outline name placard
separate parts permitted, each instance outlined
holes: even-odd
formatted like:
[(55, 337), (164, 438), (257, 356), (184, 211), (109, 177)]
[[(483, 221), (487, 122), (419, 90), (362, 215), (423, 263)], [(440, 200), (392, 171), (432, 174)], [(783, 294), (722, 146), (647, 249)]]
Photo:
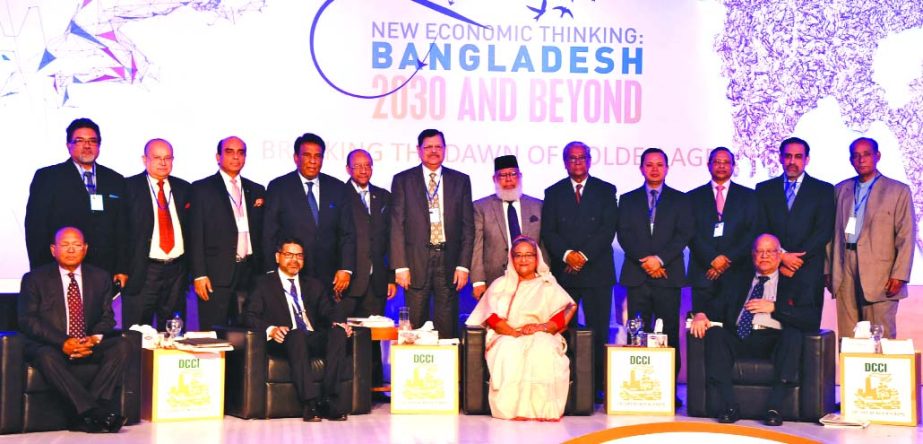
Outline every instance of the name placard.
[(398, 345), (393, 342), (390, 349), (391, 371), (391, 413), (420, 414), (458, 414), (459, 406), (458, 347), (454, 345), (443, 346), (429, 345)]
[(675, 351), (672, 347), (660, 348), (611, 346), (607, 346), (607, 414), (675, 415), (675, 388), (674, 357)]
[(144, 349), (143, 354), (142, 393), (142, 418), (153, 422), (210, 419), (219, 419), (223, 418), (225, 370), (225, 361), (224, 352), (212, 353), (202, 353), (168, 349)]
[(872, 423), (896, 425), (916, 426), (920, 419), (918, 394), (920, 377), (920, 353), (897, 355), (854, 353), (840, 353), (841, 412), (844, 417), (851, 420), (866, 419)]

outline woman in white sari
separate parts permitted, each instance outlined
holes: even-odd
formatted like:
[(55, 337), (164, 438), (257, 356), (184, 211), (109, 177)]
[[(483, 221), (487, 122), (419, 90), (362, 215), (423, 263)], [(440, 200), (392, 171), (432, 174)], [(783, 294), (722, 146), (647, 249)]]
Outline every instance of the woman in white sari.
[(513, 239), (510, 261), (505, 274), (492, 283), (467, 320), (467, 325), (482, 325), (487, 328), (486, 361), (490, 372), (489, 399), (492, 416), (503, 419), (536, 420), (559, 420), (563, 414), (567, 399), (570, 373), (569, 360), (566, 354), (566, 343), (561, 334), (576, 311), (576, 305), (570, 296), (557, 283), (545, 262), (535, 241), (524, 236)]

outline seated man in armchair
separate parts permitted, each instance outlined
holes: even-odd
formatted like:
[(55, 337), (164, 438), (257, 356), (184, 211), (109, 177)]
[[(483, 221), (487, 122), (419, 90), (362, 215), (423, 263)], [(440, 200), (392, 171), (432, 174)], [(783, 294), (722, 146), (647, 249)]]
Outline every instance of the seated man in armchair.
[[(304, 265), (304, 249), (301, 241), (291, 238), (280, 241), (275, 256), (278, 266), (277, 270), (259, 277), (245, 303), (243, 321), (247, 327), (265, 331), (269, 347), (283, 352), (289, 360), (292, 379), (303, 407), (303, 420), (307, 422), (320, 422), (322, 412), (329, 420), (342, 421), (347, 419), (347, 411), (342, 411), (340, 397), (350, 397), (350, 393), (338, 393), (339, 381), (343, 379), (347, 366), (346, 350), (348, 337), (353, 333), (338, 313), (328, 287), (318, 280), (310, 277), (298, 277)], [(324, 373), (320, 390), (311, 382), (316, 380), (310, 359), (317, 356), (325, 356)]]
[[(775, 370), (774, 381), (766, 408), (764, 424), (777, 427), (783, 423), (780, 408), (786, 387), (797, 384), (799, 379), (804, 333), (817, 332), (820, 322), (822, 301), (816, 301), (812, 295), (790, 279), (780, 275), (781, 247), (778, 239), (769, 233), (757, 237), (753, 245), (752, 254), (755, 271), (754, 275), (745, 275), (727, 287), (711, 301), (701, 301), (706, 311), (695, 315), (691, 330), (694, 337), (704, 337), (708, 391), (717, 391), (723, 404), (719, 407), (718, 422), (732, 423), (740, 419), (740, 409), (733, 390), (732, 373), (735, 360), (741, 358), (771, 358)], [(712, 326), (711, 322), (721, 322), (723, 327)]]

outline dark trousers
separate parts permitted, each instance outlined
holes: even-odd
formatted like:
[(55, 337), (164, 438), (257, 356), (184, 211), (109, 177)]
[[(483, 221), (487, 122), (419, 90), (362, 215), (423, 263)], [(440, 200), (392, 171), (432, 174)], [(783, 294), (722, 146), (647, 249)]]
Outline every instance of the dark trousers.
[(798, 383), (802, 353), (803, 335), (799, 330), (790, 328), (754, 330), (746, 339), (741, 340), (736, 333), (736, 325), (728, 328), (720, 327), (708, 328), (705, 337), (706, 374), (709, 390), (717, 390), (724, 405), (719, 407), (720, 411), (737, 406), (733, 388), (733, 369), (735, 360), (745, 358), (771, 359), (775, 370), (775, 379), (766, 410), (779, 410), (786, 387)]
[(432, 319), (440, 338), (458, 338), (458, 294), (455, 288), (451, 283), (451, 278), (446, 275), (444, 252), (430, 248), (426, 279), (422, 283), (411, 281), (411, 285), (405, 292), (405, 299), (410, 312), (410, 318), (413, 328), (420, 328), (429, 317), (430, 307), (430, 294), (433, 294)]
[[(182, 259), (166, 264), (152, 262), (148, 263), (146, 276), (133, 276), (129, 278), (144, 279), (144, 283), (139, 292), (135, 294), (123, 294), (123, 306), (122, 325), (128, 327), (135, 324), (145, 324), (156, 326), (159, 331), (164, 331), (166, 321), (172, 318), (174, 312), (179, 312), (185, 319), (185, 298), (188, 287), (187, 271), (184, 259)], [(152, 321), (156, 314), (156, 324)]]
[[(339, 303), (339, 308), (346, 317), (368, 317), (372, 315), (383, 315), (386, 299), (386, 295), (379, 295), (374, 293), (371, 283), (367, 288), (365, 294), (360, 297), (345, 297)], [(383, 385), (383, 369), (380, 343), (374, 342), (372, 346), (372, 386), (377, 387)]]
[[(47, 382), (73, 406), (77, 414), (81, 415), (94, 408), (109, 407), (115, 402), (116, 391), (120, 384), (128, 365), (128, 361), (131, 351), (131, 346), (127, 339), (120, 337), (106, 338), (94, 347), (92, 354), (84, 358), (70, 360), (59, 347), (44, 345), (27, 351), (27, 356), (41, 373)], [(98, 370), (89, 386), (85, 387), (75, 375), (75, 370), (78, 366), (97, 364)]]
[[(582, 300), (585, 324), (593, 333), (594, 377), (595, 391), (605, 391), (606, 347), (609, 338), (610, 322), (610, 316), (612, 304), (612, 286), (603, 286), (601, 287), (565, 287), (565, 289), (578, 305)], [(573, 316), (569, 327), (577, 327), (577, 316)]]
[[(282, 345), (270, 340), (270, 347), (283, 350), (289, 361), (292, 379), (300, 401), (304, 403), (311, 401), (328, 401), (334, 414), (348, 414), (341, 401), (351, 402), (351, 394), (339, 392), (340, 381), (352, 377), (345, 374), (347, 370), (346, 354), (347, 338), (345, 330), (339, 327), (328, 329), (321, 329), (313, 332), (297, 329), (289, 331)], [(323, 356), (325, 360), (323, 375), (316, 375), (318, 369), (310, 363), (312, 358)], [(315, 383), (318, 379), (322, 381), (320, 385)]]
[(209, 301), (198, 300), (199, 330), (211, 330), (214, 325), (225, 326), (235, 324), (242, 311), (242, 306), (248, 295), (251, 283), (252, 271), (251, 259), (235, 263), (233, 276), (229, 286), (218, 286), (213, 284), (213, 292), (209, 296)]
[(628, 288), (628, 319), (633, 319), (639, 312), (644, 323), (644, 332), (652, 332), (657, 318), (663, 319), (663, 332), (668, 336), (668, 346), (675, 348), (675, 372), (678, 376), (681, 365), (681, 357), (679, 339), (679, 316), (681, 293), (681, 288), (653, 286), (648, 282), (638, 286)]

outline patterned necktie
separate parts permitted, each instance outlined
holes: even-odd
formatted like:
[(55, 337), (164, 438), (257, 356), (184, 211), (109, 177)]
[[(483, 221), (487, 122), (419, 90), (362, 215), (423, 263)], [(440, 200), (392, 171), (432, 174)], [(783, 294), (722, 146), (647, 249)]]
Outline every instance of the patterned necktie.
[(94, 180), (93, 173), (90, 171), (85, 171), (83, 174), (86, 188), (89, 194), (96, 194), (96, 186)]
[(510, 241), (511, 242), (519, 236), (521, 235), (521, 230), (518, 218), (518, 214), (512, 201), (508, 201), (507, 204), (507, 216), (509, 229)]
[[(738, 336), (742, 339), (746, 339), (752, 332), (753, 328), (753, 323), (754, 314), (744, 309), (742, 309), (738, 325), (737, 332)], [(760, 299), (763, 297), (764, 289), (764, 284), (769, 280), (769, 276), (758, 276), (758, 281), (754, 286), (747, 301), (754, 299)]]
[(166, 199), (164, 189), (164, 180), (158, 180), (158, 192), (157, 196), (158, 212), (157, 216), (158, 218), (160, 245), (161, 250), (165, 253), (169, 253), (174, 248), (174, 234), (171, 215), (170, 216), (169, 205)]
[(319, 213), (318, 204), (313, 192), (314, 181), (307, 181), (306, 183), (308, 187), (307, 198), (308, 204), (315, 226), (317, 226), (319, 221)]
[(579, 205), (581, 203), (582, 195), (582, 191), (583, 185), (581, 184), (577, 184), (576, 187), (575, 195), (576, 203)]
[(725, 204), (725, 199), (723, 194), (724, 186), (720, 184), (715, 187), (717, 191), (715, 196), (716, 200), (716, 205), (718, 216), (719, 221), (723, 219), (723, 212)]
[(304, 320), (304, 313), (301, 307), (300, 300), (295, 283), (294, 279), (288, 279), (290, 283), (290, 289), (289, 294), (294, 304), (296, 311), (295, 316), (296, 328), (306, 331), (309, 330)]
[(67, 331), (69, 337), (81, 339), (86, 337), (86, 328), (83, 305), (79, 287), (75, 279), (75, 274), (71, 271), (68, 275), (70, 282), (67, 288), (67, 305), (69, 321)]
[[(440, 203), (437, 191), (437, 184), (435, 180), (436, 174), (435, 172), (430, 172), (429, 175), (428, 192), (431, 197), (429, 201), (429, 208), (431, 213), (433, 212), (440, 213)], [(439, 217), (440, 222), (433, 222), (431, 217), (430, 230), (430, 243), (434, 245), (444, 243), (445, 239), (441, 217)]]
[(369, 191), (367, 190), (361, 190), (360, 195), (361, 200), (367, 211), (370, 215), (370, 206), (368, 201), (368, 197)]
[[(244, 203), (241, 189), (238, 187), (236, 178), (232, 178), (230, 181), (232, 185), (232, 191), (234, 200), (233, 211), (234, 209), (235, 218), (239, 220), (244, 217), (243, 208)], [(245, 258), (248, 254), (248, 233), (243, 231), (238, 230), (238, 239), (237, 243), (236, 254), (239, 259)]]
[(791, 182), (787, 182), (786, 192), (786, 196), (787, 206), (790, 211), (795, 200), (796, 194), (797, 181), (793, 181)]

